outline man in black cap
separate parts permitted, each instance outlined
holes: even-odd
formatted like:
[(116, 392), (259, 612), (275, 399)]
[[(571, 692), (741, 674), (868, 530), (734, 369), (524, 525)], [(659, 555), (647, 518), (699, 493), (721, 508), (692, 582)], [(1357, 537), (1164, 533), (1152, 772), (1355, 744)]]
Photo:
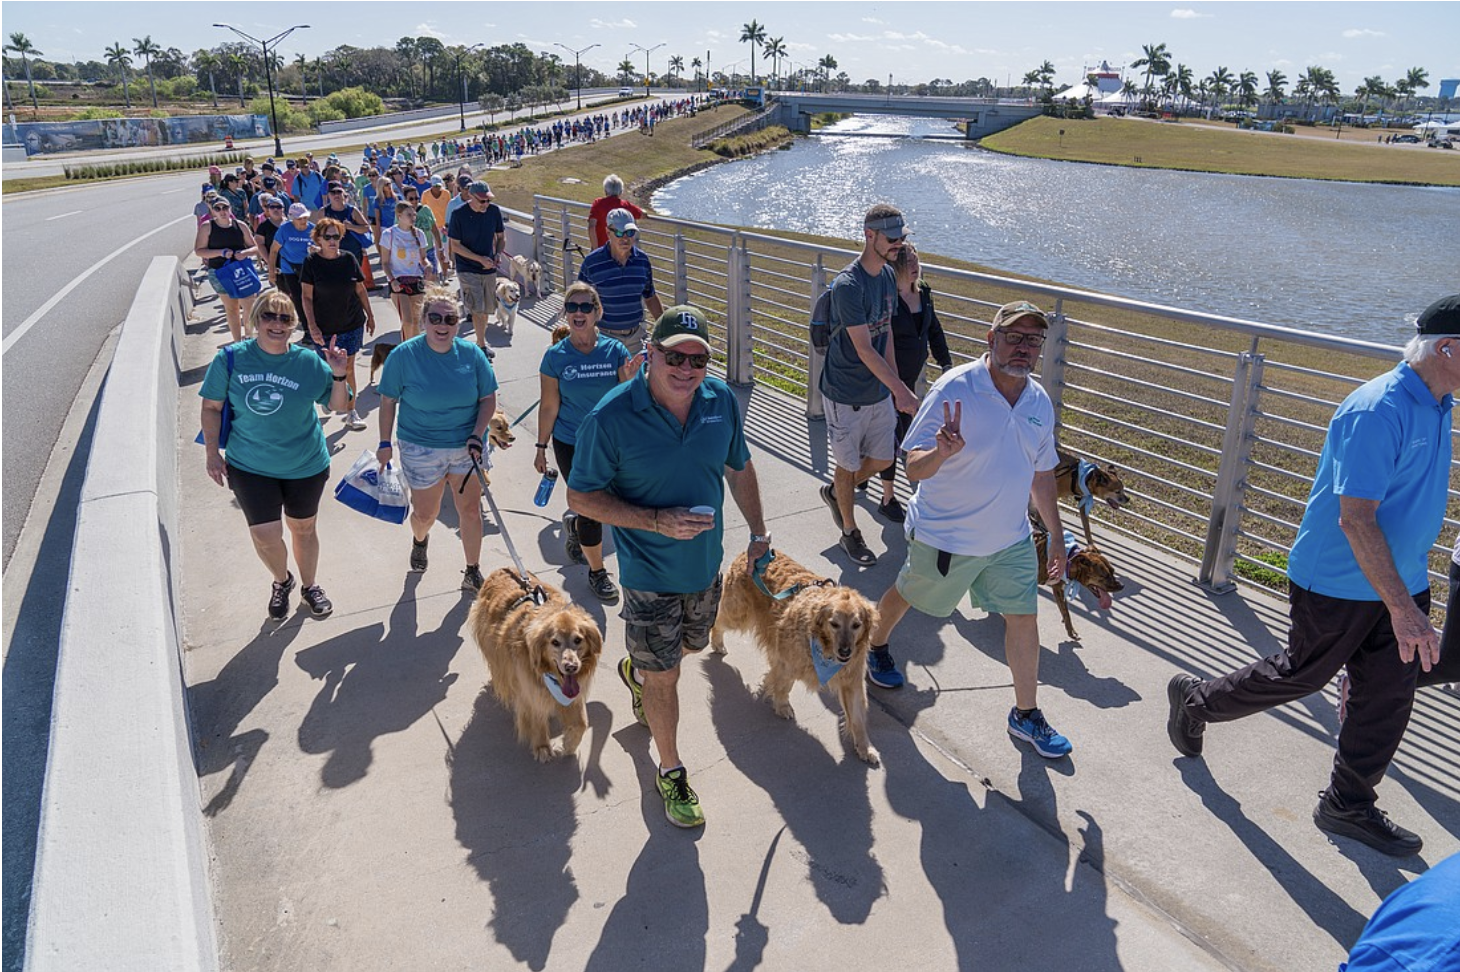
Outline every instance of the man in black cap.
[(1419, 316), (1416, 335), (1405, 347), (1401, 364), (1350, 393), (1332, 419), (1288, 566), (1291, 626), (1286, 650), (1214, 680), (1178, 673), (1168, 684), (1168, 734), (1180, 754), (1199, 757), (1206, 723), (1230, 721), (1317, 693), (1344, 667), (1352, 684), (1330, 780), (1313, 813), (1315, 824), (1326, 833), (1353, 838), (1393, 857), (1418, 854), (1422, 838), (1396, 824), (1376, 807), (1376, 789), (1400, 744), (1410, 716), (1418, 676), (1433, 669), (1440, 656), (1440, 639), (1430, 622), (1429, 553), (1443, 524), (1450, 480), (1452, 391), (1460, 386), (1460, 294), (1437, 300)]

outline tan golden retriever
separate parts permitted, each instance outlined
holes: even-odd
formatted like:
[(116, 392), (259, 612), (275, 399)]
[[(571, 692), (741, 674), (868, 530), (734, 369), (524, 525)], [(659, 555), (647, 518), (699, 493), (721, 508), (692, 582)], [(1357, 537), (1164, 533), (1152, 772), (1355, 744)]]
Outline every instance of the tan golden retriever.
[[(749, 631), (768, 659), (769, 669), (757, 694), (770, 700), (776, 713), (787, 720), (795, 718), (788, 696), (794, 683), (837, 691), (843, 710), (842, 726), (859, 758), (876, 767), (881, 760), (867, 735), (867, 697), (864, 676), (872, 629), (876, 621), (876, 607), (860, 593), (819, 576), (784, 555), (777, 555), (768, 567), (764, 577), (767, 589), (777, 593), (797, 584), (804, 586), (789, 598), (777, 602), (759, 590), (745, 571), (746, 555), (741, 552), (726, 573), (719, 612), (711, 639), (713, 652), (725, 654), (724, 632)], [(818, 651), (829, 666), (841, 666), (822, 686), (811, 654)]]
[[(469, 612), (468, 624), (488, 666), (493, 693), (514, 716), (517, 736), (540, 762), (575, 752), (587, 728), (586, 697), (602, 651), (602, 634), (587, 612), (569, 603), (560, 592), (528, 573), (524, 581), (513, 569), (503, 568), (488, 574)], [(552, 745), (550, 719), (556, 714), (564, 727), (561, 749)], [(551, 679), (571, 704), (564, 705), (551, 693), (546, 680)], [(541, 588), (541, 605), (528, 596), (530, 591)]]
[[(498, 408), (489, 421), (487, 440), (492, 449), (508, 449), (515, 441), (515, 435), (511, 429), (511, 423), (507, 415), (500, 407), (501, 401), (499, 395)], [(482, 466), (483, 478), (490, 487), (490, 473), (488, 463), (483, 461)]]

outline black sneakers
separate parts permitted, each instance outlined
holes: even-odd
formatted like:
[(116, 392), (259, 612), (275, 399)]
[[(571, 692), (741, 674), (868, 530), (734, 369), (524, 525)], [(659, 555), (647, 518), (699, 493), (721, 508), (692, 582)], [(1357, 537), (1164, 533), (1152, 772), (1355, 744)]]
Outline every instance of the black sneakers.
[(1192, 689), (1201, 683), (1201, 679), (1188, 674), (1176, 674), (1168, 683), (1168, 697), (1170, 708), (1168, 719), (1168, 735), (1178, 752), (1187, 757), (1199, 757), (1202, 753), (1205, 722), (1192, 718), (1186, 711), (1186, 701)]
[(412, 539), (412, 548), (410, 556), (410, 569), (415, 572), (423, 572), (427, 570), (428, 564), (428, 552), (429, 536), (426, 540), (418, 541)]
[(877, 511), (882, 517), (892, 523), (901, 524), (906, 521), (906, 513), (904, 508), (895, 496), (884, 503), (879, 503)]
[(850, 534), (844, 533), (841, 537), (839, 542), (841, 547), (853, 561), (862, 566), (867, 567), (875, 565), (877, 556), (866, 546), (860, 530), (853, 530)]
[(1313, 813), (1314, 824), (1328, 834), (1355, 839), (1389, 856), (1404, 857), (1417, 854), (1422, 850), (1423, 842), (1419, 836), (1391, 821), (1383, 811), (1372, 805), (1356, 808), (1344, 808), (1328, 791), (1323, 791)]
[(271, 595), (268, 606), (268, 617), (275, 622), (282, 622), (287, 618), (289, 611), (289, 598), (295, 586), (295, 579), (292, 573), (287, 573), (285, 582), (273, 582)]
[(587, 564), (578, 530), (578, 515), (570, 511), (562, 517), (564, 532), (566, 554), (571, 562), (577, 564)]
[(301, 598), (310, 608), (315, 617), (321, 618), (329, 616), (333, 610), (333, 604), (318, 584), (301, 589)]
[(594, 596), (604, 603), (613, 604), (618, 602), (620, 595), (619, 590), (606, 568), (595, 570), (590, 570), (588, 577), (589, 586)]
[(833, 484), (824, 484), (817, 490), (822, 501), (829, 507), (834, 523), (839, 531), (844, 530), (843, 520), (834, 491)]
[(483, 576), (477, 564), (467, 565), (463, 572), (463, 579), (461, 585), (462, 591), (474, 594), (479, 592), (484, 582)]

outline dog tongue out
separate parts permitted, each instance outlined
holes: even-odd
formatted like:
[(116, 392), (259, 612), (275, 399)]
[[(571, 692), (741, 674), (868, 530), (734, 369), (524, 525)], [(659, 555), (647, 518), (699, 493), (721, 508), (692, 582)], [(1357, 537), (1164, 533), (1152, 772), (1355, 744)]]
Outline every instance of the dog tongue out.
[(1110, 594), (1103, 590), (1095, 590), (1094, 592), (1101, 610), (1110, 610), (1113, 604), (1113, 600)]
[(570, 699), (576, 698), (580, 692), (580, 685), (575, 675), (560, 675), (560, 687), (564, 696)]

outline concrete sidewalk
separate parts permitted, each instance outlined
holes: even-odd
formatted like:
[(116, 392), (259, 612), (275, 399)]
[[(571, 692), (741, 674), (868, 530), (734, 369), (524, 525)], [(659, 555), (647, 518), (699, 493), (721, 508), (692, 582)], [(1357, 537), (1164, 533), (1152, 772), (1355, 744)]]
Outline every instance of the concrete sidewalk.
[[(1276, 649), (1284, 633), (1285, 605), (1255, 594), (1210, 595), (1192, 583), (1193, 568), (1150, 548), (1102, 536), (1128, 587), (1107, 617), (1074, 607), (1081, 644), (1066, 642), (1051, 604), (1044, 611), (1041, 707), (1076, 746), (1072, 758), (1045, 762), (1003, 731), (1012, 696), (998, 620), (964, 608), (945, 624), (910, 613), (893, 646), (910, 684), (894, 693), (874, 689), (871, 734), (884, 765), (867, 769), (837, 737), (835, 702), (797, 691), (792, 724), (752, 697), (765, 665), (748, 638), (732, 637), (728, 656), (686, 659), (680, 745), (709, 822), (702, 832), (681, 832), (667, 823), (652, 785), (653, 750), (610, 666), (623, 654), (622, 623), (588, 594), (585, 567), (564, 566), (561, 486), (545, 511), (532, 506), (532, 416), (514, 449), (494, 455), (493, 493), (504, 523), (489, 524), (483, 570), (507, 565), (502, 526), (527, 563), (605, 624), (607, 651), (590, 696), (591, 731), (578, 757), (541, 767), (514, 741), (511, 719), (485, 689), (486, 667), (463, 628), (468, 606), (450, 503), (435, 531), (429, 572), (408, 573), (409, 533), (324, 501), (320, 579), (337, 608), (324, 622), (299, 612), (279, 628), (264, 620), (269, 583), (229, 494), (207, 480), (195, 434), (202, 372), (227, 333), (218, 319), (189, 330), (179, 427), (187, 669), (227, 970), (732, 969), (884, 968), (1077, 970), (1334, 969), (1383, 894), (1460, 847), (1460, 699), (1423, 691), (1406, 743), (1381, 792), (1385, 809), (1427, 840), (1422, 857), (1397, 862), (1348, 841), (1336, 846), (1313, 827), (1309, 814), (1328, 773), (1337, 721), (1327, 697), (1210, 730), (1205, 761), (1178, 759), (1165, 736), (1165, 682), (1178, 668), (1211, 675)], [(823, 425), (806, 421), (801, 404), (760, 389), (749, 395), (748, 431), (777, 548), (876, 597), (895, 576), (904, 542), (863, 503), (858, 518), (881, 562), (865, 572), (848, 564), (816, 492), (828, 466)], [(491, 330), (506, 410), (515, 417), (537, 399), (537, 371), (556, 297), (526, 308), (511, 341)], [(371, 429), (352, 433), (329, 421), (335, 480), (377, 438), (374, 389), (361, 396)], [(744, 524), (728, 505), (727, 558), (745, 540)], [(376, 301), (381, 328), (392, 330), (393, 310)]]

